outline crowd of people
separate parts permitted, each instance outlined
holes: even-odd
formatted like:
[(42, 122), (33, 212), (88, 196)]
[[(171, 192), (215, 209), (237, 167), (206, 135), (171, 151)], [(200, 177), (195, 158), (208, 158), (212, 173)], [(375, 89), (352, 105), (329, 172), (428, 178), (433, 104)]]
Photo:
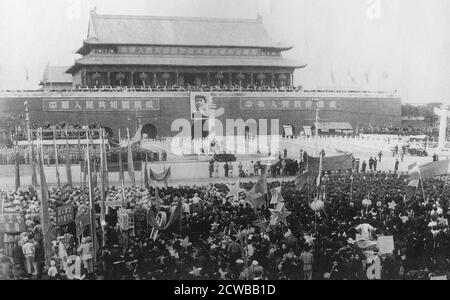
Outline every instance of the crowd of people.
[(253, 92), (298, 92), (304, 89), (300, 86), (297, 87), (289, 86), (254, 85), (241, 85), (223, 84), (211, 85), (209, 86), (205, 84), (197, 85), (188, 85), (169, 85), (147, 86), (131, 86), (133, 87), (126, 86), (103, 86), (81, 87), (72, 91), (91, 92), (215, 92), (219, 91), (224, 92), (238, 92), (242, 91)]
[[(82, 266), (81, 273), (70, 279), (158, 279), (237, 280), (278, 279), (284, 280), (307, 279), (329, 280), (354, 279), (367, 279), (366, 270), (378, 258), (381, 262), (381, 279), (428, 279), (439, 276), (447, 276), (450, 269), (450, 234), (448, 224), (450, 191), (445, 177), (424, 180), (423, 191), (417, 193), (414, 199), (405, 199), (403, 188), (408, 184), (407, 176), (384, 172), (356, 173), (341, 172), (324, 175), (323, 180), (323, 191), (308, 187), (299, 192), (293, 182), (272, 182), (267, 185), (270, 193), (260, 206), (256, 206), (246, 198), (254, 183), (242, 183), (238, 189), (222, 184), (159, 189), (159, 198), (153, 188), (127, 187), (124, 194), (120, 188), (110, 187), (106, 193), (107, 201), (122, 200), (125, 196), (128, 209), (135, 212), (135, 228), (130, 230), (120, 229), (116, 209), (108, 209), (104, 231), (98, 226), (95, 242), (87, 229), (83, 233), (83, 238), (77, 236), (73, 225), (59, 227), (55, 225), (55, 208), (69, 203), (77, 211), (88, 204), (87, 191), (75, 186), (70, 191), (50, 190), (50, 210), (53, 245), (51, 263), (44, 268), (42, 233), (38, 215), (39, 201), (34, 189), (8, 194), (4, 206), (7, 212), (24, 212), (28, 231), (14, 235), (5, 235), (0, 258), (3, 278), (67, 279), (74, 276), (66, 259), (75, 254), (74, 261)], [(155, 238), (150, 237), (151, 229), (145, 217), (138, 220), (138, 211), (144, 211), (143, 215), (165, 211), (169, 217), (182, 201), (182, 218), (175, 220), (166, 230), (160, 230)], [(380, 236), (392, 236), (395, 248), (391, 254), (378, 254), (378, 247), (365, 248), (364, 243), (374, 244)], [(272, 223), (273, 211), (269, 202), (277, 194), (273, 189), (281, 186), (281, 197), (277, 198), (276, 210), (285, 212), (285, 219)], [(312, 205), (316, 191), (325, 205), (322, 210)], [(100, 191), (96, 189), (96, 212), (100, 212)], [(230, 189), (237, 193), (229, 198)]]

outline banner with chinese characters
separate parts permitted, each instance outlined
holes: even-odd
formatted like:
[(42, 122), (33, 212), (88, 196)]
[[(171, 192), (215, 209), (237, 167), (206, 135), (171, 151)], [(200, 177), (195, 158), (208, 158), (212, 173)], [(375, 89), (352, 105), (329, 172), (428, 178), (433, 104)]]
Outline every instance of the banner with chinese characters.
[(160, 110), (160, 98), (118, 98), (106, 99), (98, 98), (100, 99), (90, 98), (83, 99), (73, 98), (69, 99), (65, 98), (60, 99), (43, 99), (43, 111), (79, 111), (86, 112), (93, 111), (97, 112), (106, 111), (134, 111), (139, 110), (156, 111)]
[(56, 224), (57, 226), (61, 226), (69, 224), (73, 222), (74, 222), (74, 210), (72, 205), (68, 205), (56, 208)]
[(194, 55), (217, 56), (260, 56), (264, 55), (269, 56), (274, 56), (280, 52), (271, 50), (270, 55), (263, 51), (259, 49), (255, 48), (230, 48), (196, 47), (168, 47), (154, 46), (156, 47), (148, 46), (121, 46), (117, 48), (119, 54), (151, 55)]
[(279, 98), (275, 99), (271, 98), (240, 98), (240, 104), (241, 110), (309, 110), (317, 108), (327, 110), (341, 110), (341, 101), (332, 99), (325, 99), (317, 101), (313, 99), (307, 98)]
[(24, 217), (22, 213), (3, 213), (5, 214), (0, 214), (0, 232), (3, 233), (21, 233), (26, 231)]
[(75, 219), (76, 228), (76, 232), (78, 236), (82, 235), (85, 229), (89, 224), (90, 226), (90, 217), (89, 212), (87, 208), (83, 208), (77, 215)]

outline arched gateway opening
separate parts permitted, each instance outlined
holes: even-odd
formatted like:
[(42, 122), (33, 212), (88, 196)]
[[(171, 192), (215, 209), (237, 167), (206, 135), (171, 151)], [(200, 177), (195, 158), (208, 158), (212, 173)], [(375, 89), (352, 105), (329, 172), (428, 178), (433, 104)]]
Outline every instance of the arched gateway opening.
[(142, 136), (145, 137), (145, 136), (150, 139), (155, 139), (157, 136), (157, 128), (152, 124), (147, 124), (143, 126), (142, 131)]

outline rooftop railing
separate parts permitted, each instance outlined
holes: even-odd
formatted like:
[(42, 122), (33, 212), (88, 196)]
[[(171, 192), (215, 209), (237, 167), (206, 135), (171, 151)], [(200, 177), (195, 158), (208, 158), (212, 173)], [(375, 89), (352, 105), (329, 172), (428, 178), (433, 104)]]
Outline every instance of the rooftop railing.
[(123, 87), (104, 86), (98, 87), (81, 87), (76, 89), (66, 90), (12, 90), (0, 91), (0, 96), (32, 96), (33, 94), (40, 95), (44, 94), (55, 95), (84, 94), (89, 93), (93, 94), (102, 93), (118, 93), (122, 94), (131, 93), (166, 93), (210, 92), (251, 93), (296, 93), (312, 97), (389, 97), (399, 97), (398, 91), (376, 91), (354, 90), (306, 90), (300, 86), (296, 87), (292, 86), (281, 87), (261, 86), (239, 86), (233, 85), (211, 86), (187, 86), (171, 85), (173, 86)]

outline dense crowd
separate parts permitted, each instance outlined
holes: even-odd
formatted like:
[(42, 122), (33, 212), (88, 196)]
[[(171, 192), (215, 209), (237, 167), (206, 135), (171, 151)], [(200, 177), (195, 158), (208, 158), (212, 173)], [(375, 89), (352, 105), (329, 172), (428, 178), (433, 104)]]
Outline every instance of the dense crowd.
[(174, 85), (142, 86), (132, 86), (134, 87), (121, 86), (111, 87), (113, 86), (85, 87), (81, 87), (74, 91), (91, 92), (186, 92), (212, 92), (216, 91), (229, 92), (237, 92), (241, 91), (254, 92), (295, 92), (302, 91), (302, 87), (283, 86), (257, 85), (239, 85), (223, 84), (211, 85), (209, 86), (204, 84), (202, 85)]
[[(35, 214), (40, 208), (34, 190), (10, 194), (5, 203), (8, 211), (24, 211), (27, 222), (27, 232), (14, 236), (5, 235), (1, 259), (3, 277), (67, 279), (65, 259), (71, 255), (78, 255), (82, 262), (82, 279), (319, 279), (367, 279), (366, 270), (377, 257), (382, 260), (382, 279), (428, 279), (433, 276), (447, 275), (449, 271), (450, 237), (448, 225), (450, 192), (445, 177), (425, 180), (423, 192), (418, 190), (414, 200), (405, 200), (403, 188), (407, 185), (407, 177), (393, 173), (338, 173), (324, 175), (324, 210), (314, 211), (311, 207), (314, 191), (308, 187), (301, 192), (297, 191), (293, 182), (269, 182), (269, 190), (281, 186), (282, 198), (278, 198), (278, 205), (283, 205), (291, 214), (286, 217), (287, 224), (268, 225), (272, 215), (268, 203), (257, 209), (244, 198), (252, 183), (241, 184), (244, 193), (238, 193), (240, 201), (233, 201), (234, 197), (228, 198), (229, 190), (225, 184), (159, 189), (160, 201), (156, 203), (155, 190), (129, 187), (124, 193), (120, 188), (108, 188), (107, 201), (121, 200), (125, 195), (128, 208), (136, 213), (140, 211), (157, 213), (156, 207), (170, 215), (181, 200), (183, 205), (183, 216), (180, 223), (178, 219), (166, 230), (161, 230), (155, 240), (150, 238), (150, 229), (145, 217), (136, 222), (134, 230), (123, 231), (117, 225), (117, 210), (108, 209), (104, 236), (97, 227), (98, 253), (93, 253), (93, 242), (87, 229), (82, 240), (77, 240), (73, 226), (54, 227), (54, 209), (62, 204), (72, 204), (76, 211), (89, 203), (85, 192), (78, 187), (68, 191), (50, 190), (50, 203), (54, 252), (50, 269), (43, 269), (42, 235), (38, 219)], [(365, 249), (360, 242), (374, 243), (379, 235), (394, 237), (395, 249), (392, 255), (377, 255), (377, 248)], [(96, 188), (96, 212), (100, 212), (100, 191)], [(93, 264), (94, 254), (97, 264)]]

